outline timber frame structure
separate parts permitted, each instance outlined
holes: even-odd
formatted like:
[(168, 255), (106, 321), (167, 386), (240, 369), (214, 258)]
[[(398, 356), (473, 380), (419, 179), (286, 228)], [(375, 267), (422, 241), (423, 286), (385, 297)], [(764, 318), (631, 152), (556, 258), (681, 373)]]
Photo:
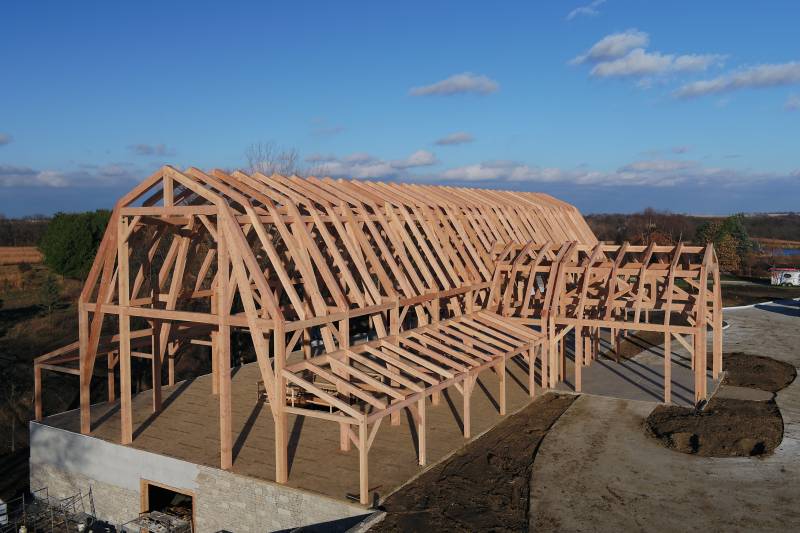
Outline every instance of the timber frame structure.
[[(231, 388), (231, 330), (248, 331), (275, 424), (276, 482), (287, 482), (287, 414), (318, 417), (340, 425), (340, 449), (358, 448), (361, 504), (368, 504), (368, 451), (385, 416), (399, 425), (401, 409), (409, 409), (417, 430), (419, 464), (425, 464), (426, 404), (438, 405), (441, 390), (453, 386), (464, 396), (464, 437), (470, 437), (470, 398), (478, 374), (487, 369), (499, 375), (499, 414), (505, 414), (506, 362), (520, 358), (528, 370), (529, 393), (553, 387), (567, 376), (566, 344), (573, 343), (575, 390), (581, 390), (581, 369), (598, 357), (601, 330), (617, 341), (631, 329), (662, 332), (668, 355), (673, 338), (692, 354), (696, 402), (706, 398), (707, 331), (713, 336), (712, 371), (715, 379), (722, 370), (722, 313), (718, 263), (713, 247), (599, 244), (577, 209), (547, 195), (434, 186), (231, 173), (163, 167), (118, 201), (79, 300), (79, 341), (35, 359), (35, 417), (42, 419), (42, 370), (79, 375), (81, 433), (91, 433), (90, 386), (99, 357), (106, 360), (109, 402), (116, 399), (115, 381), (118, 373), (122, 444), (132, 443), (131, 357), (146, 358), (152, 363), (152, 410), (160, 411), (162, 383), (175, 384), (174, 356), (190, 345), (211, 346), (213, 392), (220, 399), (220, 468), (232, 467)], [(367, 338), (353, 344), (351, 322), (367, 323)], [(670, 356), (665, 356), (664, 402), (670, 402)], [(109, 334), (110, 316), (118, 321), (117, 333)]]

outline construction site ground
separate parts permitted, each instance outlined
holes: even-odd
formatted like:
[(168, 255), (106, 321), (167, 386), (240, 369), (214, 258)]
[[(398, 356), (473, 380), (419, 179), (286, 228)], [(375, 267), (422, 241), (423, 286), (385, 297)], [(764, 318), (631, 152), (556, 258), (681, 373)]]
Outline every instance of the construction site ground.
[[(664, 364), (661, 346), (650, 346), (620, 365), (604, 358), (592, 366), (592, 392), (574, 396), (567, 402), (569, 382), (562, 386), (566, 393), (541, 398), (387, 498), (384, 504), (385, 516), (372, 531), (430, 530), (561, 531), (683, 531), (695, 529), (715, 531), (784, 531), (800, 529), (800, 388), (797, 380), (800, 302), (787, 300), (726, 312), (725, 348), (731, 352), (729, 373), (725, 382), (709, 384), (715, 395), (702, 412), (685, 407), (670, 407), (683, 415), (706, 417), (694, 426), (734, 451), (735, 457), (705, 457), (691, 449), (669, 448), (646, 430), (647, 418), (665, 407), (655, 398), (658, 363)], [(773, 445), (750, 456), (747, 438), (771, 441)], [(674, 364), (689, 365), (680, 352), (673, 353)], [(529, 507), (518, 505), (519, 494), (529, 494)], [(623, 383), (621, 398), (611, 393), (611, 387)], [(519, 479), (527, 469), (531, 472), (526, 484)], [(714, 409), (724, 410), (722, 421)]]

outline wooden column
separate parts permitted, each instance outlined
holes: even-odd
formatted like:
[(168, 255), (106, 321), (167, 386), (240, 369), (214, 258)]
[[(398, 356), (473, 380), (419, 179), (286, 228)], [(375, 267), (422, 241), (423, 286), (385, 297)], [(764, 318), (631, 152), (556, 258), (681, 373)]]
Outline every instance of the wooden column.
[(425, 466), (426, 462), (426, 398), (423, 396), (417, 403), (417, 409), (418, 413), (417, 422), (418, 452), (418, 459), (419, 465)]
[(161, 335), (162, 321), (154, 320), (152, 324), (153, 328), (153, 334), (151, 340), (152, 358), (151, 363), (152, 385), (152, 406), (154, 414), (160, 412), (162, 407), (162, 367), (160, 339)]
[[(549, 367), (548, 363), (549, 359), (549, 342), (547, 338), (540, 344), (539, 351), (539, 355), (541, 363), (541, 387), (543, 391), (547, 389), (549, 385)], [(545, 334), (547, 331), (545, 329)]]
[[(220, 370), (218, 338), (220, 333), (217, 331), (211, 331), (211, 358), (212, 380), (212, 394), (216, 396), (219, 392), (219, 372)], [(211, 314), (219, 314), (220, 302), (225, 300), (220, 298), (220, 287), (228, 284), (221, 280), (221, 276), (218, 272), (214, 282), (214, 291), (211, 296)], [(222, 263), (219, 256), (224, 250), (225, 245), (222, 243), (223, 239), (220, 239), (218, 246), (218, 264)]]
[(360, 504), (364, 505), (369, 505), (368, 466), (368, 428), (366, 422), (362, 422), (359, 425), (359, 480)]
[[(390, 309), (389, 316), (390, 335), (395, 336), (399, 334), (401, 328), (399, 303), (395, 303), (395, 306)], [(392, 426), (398, 426), (401, 424), (400, 411), (395, 411), (390, 414), (390, 422)], [(387, 366), (387, 368), (395, 372), (397, 371), (396, 367)], [(397, 386), (397, 382), (392, 381), (389, 383), (393, 386)]]
[(118, 260), (118, 289), (119, 311), (119, 340), (120, 362), (120, 404), (121, 426), (121, 444), (128, 444), (132, 443), (132, 412), (131, 379), (130, 317), (128, 308), (130, 299), (129, 280), (129, 247), (126, 238), (128, 225), (126, 218), (121, 216), (118, 226), (117, 250)]
[[(339, 347), (344, 350), (350, 348), (350, 338), (349, 319), (344, 319), (339, 322)], [(340, 423), (340, 451), (349, 451), (351, 440), (349, 436), (349, 424), (344, 423)], [(335, 374), (339, 375), (345, 379), (350, 377), (344, 372), (337, 368), (333, 370)], [(347, 365), (349, 359), (345, 352), (342, 362)], [(344, 392), (343, 388), (338, 390), (340, 393)]]
[(713, 328), (712, 347), (712, 373), (714, 380), (718, 379), (722, 370), (723, 362), (722, 344), (723, 340), (723, 318), (719, 274), (715, 271), (714, 278), (714, 287), (712, 292), (713, 304), (712, 324)]
[(548, 352), (549, 364), (548, 388), (555, 388), (559, 371), (558, 352), (558, 342), (556, 338), (556, 331), (554, 318), (550, 317), (548, 321), (549, 325), (548, 344), (549, 348)]
[(664, 336), (664, 403), (671, 403), (671, 339), (672, 336), (668, 326)]
[(41, 421), (43, 417), (42, 396), (42, 368), (36, 364), (34, 366), (34, 396), (35, 418), (36, 421)]
[(173, 386), (175, 383), (175, 355), (177, 351), (177, 346), (176, 342), (170, 342), (168, 348), (168, 385)]
[(471, 437), (471, 396), (474, 383), (474, 377), (470, 375), (467, 375), (462, 385), (463, 391), (463, 419), (464, 437), (468, 439)]
[(115, 358), (115, 352), (109, 352), (107, 355), (107, 382), (108, 402), (112, 402), (116, 400), (115, 379), (115, 369), (116, 365)]
[(707, 303), (708, 291), (708, 273), (707, 268), (704, 264), (700, 270), (700, 283), (699, 296), (697, 304), (697, 329), (695, 354), (697, 362), (701, 399), (704, 400), (707, 398), (707, 370), (708, 366), (707, 361), (707, 315), (708, 307)]
[(213, 369), (216, 379), (217, 390), (219, 398), (220, 432), (220, 463), (222, 469), (227, 470), (232, 469), (232, 449), (233, 445), (232, 432), (231, 372), (230, 334), (229, 315), (224, 305), (228, 296), (229, 264), (227, 245), (224, 239), (220, 239), (217, 244), (218, 252), (218, 272), (214, 298), (217, 302), (216, 309), (219, 321), (219, 329), (215, 340), (212, 344), (212, 353), (216, 352), (216, 361), (217, 367)]
[(496, 367), (499, 383), (499, 414), (505, 417), (507, 404), (506, 397), (506, 361), (504, 357), (498, 362)]
[(275, 421), (275, 444), (276, 482), (281, 483), (286, 483), (288, 479), (288, 431), (287, 414), (285, 410), (286, 398), (286, 380), (282, 373), (286, 362), (286, 345), (284, 325), (282, 319), (277, 319), (273, 335), (275, 379), (275, 404), (272, 409)]
[(534, 398), (535, 396), (535, 372), (536, 350), (536, 345), (532, 344), (529, 348), (528, 352), (529, 372), (528, 377), (529, 397)]
[(88, 367), (89, 317), (88, 311), (85, 310), (83, 301), (79, 300), (78, 304), (79, 324), (79, 368), (80, 372), (79, 379), (80, 417), (81, 433), (86, 435), (90, 434), (91, 430), (90, 399), (91, 371)]

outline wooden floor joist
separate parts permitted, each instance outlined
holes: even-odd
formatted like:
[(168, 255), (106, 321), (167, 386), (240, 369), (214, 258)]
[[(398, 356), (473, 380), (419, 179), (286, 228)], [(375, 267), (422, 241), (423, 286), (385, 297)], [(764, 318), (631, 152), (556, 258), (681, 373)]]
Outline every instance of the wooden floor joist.
[[(600, 333), (610, 329), (614, 340), (629, 330), (661, 331), (666, 341), (665, 374), (669, 375), (671, 339), (675, 339), (693, 355), (696, 401), (706, 397), (706, 328), (711, 328), (713, 377), (722, 370), (722, 329), (719, 271), (713, 247), (600, 244), (574, 206), (543, 194), (237, 172), (185, 170), (164, 166), (118, 201), (79, 300), (79, 341), (35, 360), (35, 416), (42, 419), (43, 370), (79, 375), (81, 432), (90, 433), (91, 382), (97, 357), (107, 357), (108, 401), (120, 398), (121, 443), (132, 442), (131, 356), (151, 359), (154, 414), (161, 408), (162, 363), (167, 362), (167, 383), (175, 384), (175, 357), (204, 346), (212, 349), (213, 392), (219, 399), (220, 467), (232, 468), (231, 400), (232, 330), (249, 334), (275, 425), (276, 482), (287, 482), (287, 414), (317, 417), (340, 425), (340, 449), (346, 454), (355, 446), (360, 461), (360, 503), (368, 505), (368, 453), (385, 416), (397, 425), (401, 411), (408, 410), (416, 427), (419, 464), (426, 464), (426, 441), (437, 438), (426, 426), (428, 408), (437, 408), (441, 392), (451, 387), (463, 394), (463, 436), (471, 437), (470, 398), (481, 371), (498, 373), (498, 415), (505, 415), (506, 364), (512, 357), (528, 369), (529, 396), (566, 378), (566, 342), (572, 338), (576, 389), (582, 386), (581, 368), (597, 358)], [(118, 331), (108, 331), (112, 316), (117, 318)], [(663, 393), (670, 401), (669, 376)]]

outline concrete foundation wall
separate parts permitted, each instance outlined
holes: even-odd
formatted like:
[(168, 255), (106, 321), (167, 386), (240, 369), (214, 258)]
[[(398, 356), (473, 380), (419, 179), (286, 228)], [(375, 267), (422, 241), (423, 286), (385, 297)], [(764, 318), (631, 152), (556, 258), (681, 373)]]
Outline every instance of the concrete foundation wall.
[(117, 524), (130, 520), (139, 514), (141, 505), (140, 486), (143, 479), (195, 494), (195, 530), (199, 533), (220, 531), (249, 532), (276, 531), (363, 515), (368, 512), (362, 507), (308, 492), (152, 453), (33, 422), (30, 427), (31, 439), (30, 474), (31, 490), (47, 487), (51, 496), (66, 497), (92, 488), (98, 518)]

